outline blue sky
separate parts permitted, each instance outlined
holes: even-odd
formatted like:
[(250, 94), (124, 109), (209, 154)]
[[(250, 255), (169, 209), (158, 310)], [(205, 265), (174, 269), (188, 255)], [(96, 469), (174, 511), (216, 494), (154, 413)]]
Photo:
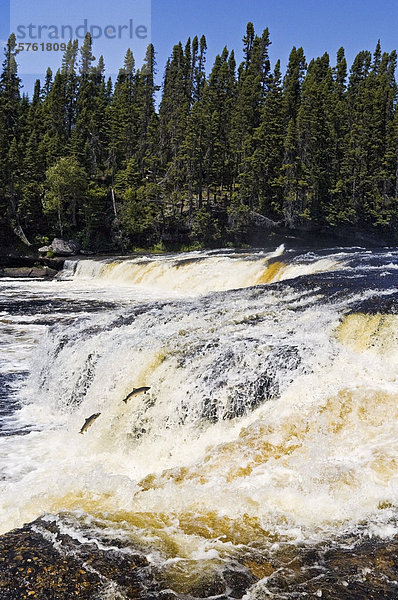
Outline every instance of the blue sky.
[[(240, 60), (242, 41), (247, 21), (253, 21), (256, 31), (260, 34), (265, 27), (269, 27), (272, 44), (270, 53), (273, 63), (279, 57), (285, 66), (292, 45), (303, 46), (307, 59), (329, 52), (333, 62), (339, 46), (344, 46), (349, 64), (360, 49), (374, 49), (377, 39), (381, 39), (383, 49), (389, 51), (397, 47), (398, 4), (397, 0), (344, 0), (233, 0), (152, 0), (152, 17), (148, 31), (157, 52), (158, 78), (160, 84), (165, 62), (172, 51), (172, 46), (180, 40), (184, 42), (190, 36), (205, 34), (208, 41), (208, 69), (210, 69), (215, 56), (225, 45), (230, 49), (234, 48)], [(47, 6), (67, 7), (66, 14), (76, 14), (76, 5), (81, 9), (81, 17), (89, 15), (97, 23), (122, 22), (133, 14), (137, 23), (149, 20), (143, 12), (143, 6), (149, 4), (149, 0), (114, 0), (110, 3), (103, 0), (72, 0), (68, 3), (61, 3), (48, 0), (11, 0), (11, 13), (25, 15), (28, 6), (34, 6), (36, 12), (48, 13)], [(130, 44), (128, 40), (118, 40), (118, 43), (107, 44), (108, 64), (122, 65), (124, 51)], [(0, 40), (7, 39), (9, 32), (9, 0), (0, 0)], [(23, 75), (26, 91), (30, 91), (33, 75)], [(137, 63), (141, 60), (143, 44), (136, 44)], [(52, 53), (51, 57), (54, 63), (60, 60), (61, 53)], [(94, 53), (97, 57), (103, 48), (94, 48)], [(23, 68), (25, 72), (32, 72), (32, 68)]]
[(385, 50), (397, 48), (398, 6), (397, 0), (321, 0), (230, 0), (196, 1), (173, 0), (166, 2), (159, 0), (152, 0), (152, 35), (162, 65), (174, 41), (199, 33), (205, 33), (209, 46), (209, 58), (221, 51), (224, 45), (237, 51), (240, 55), (244, 31), (247, 22), (252, 21), (260, 34), (265, 27), (269, 28), (272, 42), (271, 55), (273, 61), (280, 57), (284, 65), (291, 49), (294, 45), (303, 46), (307, 57), (312, 58), (327, 51), (334, 57), (341, 44), (346, 48), (347, 56), (350, 60), (362, 49), (374, 49), (379, 37)]

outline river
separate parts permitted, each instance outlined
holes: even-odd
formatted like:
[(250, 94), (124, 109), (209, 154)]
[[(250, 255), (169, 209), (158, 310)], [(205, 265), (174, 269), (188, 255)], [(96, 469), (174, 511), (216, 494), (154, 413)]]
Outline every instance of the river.
[[(328, 579), (333, 567), (318, 561), (296, 562), (310, 550), (348, 549), (358, 556), (364, 544), (395, 539), (397, 531), (398, 479), (398, 255), (397, 249), (334, 248), (320, 251), (285, 250), (284, 246), (271, 250), (246, 251), (222, 250), (175, 255), (69, 260), (60, 276), (53, 281), (0, 279), (0, 533), (5, 533), (41, 517), (79, 544), (94, 543), (106, 552), (118, 547), (142, 555), (160, 590), (156, 597), (195, 598), (298, 598), (322, 596), (322, 577)], [(287, 564), (295, 577), (310, 564), (317, 574), (303, 578), (313, 587), (288, 587)], [(351, 581), (341, 576), (333, 597), (342, 598)], [(386, 580), (387, 597), (397, 597), (397, 580)], [(123, 598), (123, 589), (108, 588), (108, 598)], [(90, 415), (98, 415), (82, 435), (82, 426)], [(364, 557), (363, 582), (372, 575)], [(150, 387), (124, 401), (133, 388)]]

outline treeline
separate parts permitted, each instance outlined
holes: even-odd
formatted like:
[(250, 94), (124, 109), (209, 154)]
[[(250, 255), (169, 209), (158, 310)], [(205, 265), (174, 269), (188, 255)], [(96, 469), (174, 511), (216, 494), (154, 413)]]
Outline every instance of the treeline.
[(260, 37), (249, 22), (243, 41), (243, 61), (238, 67), (233, 53), (224, 48), (206, 77), (206, 37), (176, 44), (165, 68), (159, 111), (156, 107), (155, 50), (150, 44), (142, 67), (137, 69), (130, 49), (114, 84), (105, 78), (103, 57), (95, 60), (89, 33), (80, 49), (77, 41), (69, 42), (59, 70), (54, 76), (48, 69), (44, 82), (37, 81), (32, 98), (20, 94), (15, 35), (9, 37), (0, 82), (0, 213), (3, 234), (10, 228), (26, 241), (41, 244), (53, 235), (77, 238), (86, 248), (128, 250), (135, 246), (186, 244), (220, 245), (245, 242), (253, 225), (294, 229), (337, 228), (344, 226), (382, 229), (394, 227), (398, 219), (398, 121), (396, 71), (397, 54), (382, 52), (379, 42), (374, 52), (362, 51), (356, 56), (349, 74), (343, 48), (338, 51), (336, 64), (331, 66), (328, 53), (307, 63), (302, 48), (293, 47), (284, 76), (278, 61), (272, 68), (269, 57), (270, 38), (267, 28)]

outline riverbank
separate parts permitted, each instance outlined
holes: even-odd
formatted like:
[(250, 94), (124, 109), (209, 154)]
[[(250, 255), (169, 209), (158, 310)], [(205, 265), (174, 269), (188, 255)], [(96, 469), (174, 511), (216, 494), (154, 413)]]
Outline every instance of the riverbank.
[[(270, 250), (283, 244), (286, 249), (308, 250), (317, 250), (336, 247), (350, 247), (357, 246), (371, 249), (398, 245), (398, 232), (390, 228), (383, 230), (368, 230), (351, 226), (336, 229), (330, 228), (315, 230), (292, 230), (281, 228), (267, 229), (263, 227), (253, 227), (247, 238), (248, 243), (241, 245), (237, 244), (236, 248), (248, 249), (261, 248)], [(76, 255), (47, 257), (34, 248), (27, 250), (19, 243), (12, 247), (0, 247), (0, 277), (28, 277), (32, 278), (53, 277), (62, 270), (65, 262), (69, 258), (76, 258)], [(189, 246), (185, 245), (170, 245), (159, 244), (147, 248), (141, 247), (133, 247), (127, 252), (121, 252), (119, 247), (113, 250), (97, 248), (91, 251), (82, 251), (81, 256), (89, 255), (93, 257), (119, 255), (160, 254), (196, 251), (209, 249), (204, 245), (198, 244)], [(230, 244), (226, 246), (233, 248)]]

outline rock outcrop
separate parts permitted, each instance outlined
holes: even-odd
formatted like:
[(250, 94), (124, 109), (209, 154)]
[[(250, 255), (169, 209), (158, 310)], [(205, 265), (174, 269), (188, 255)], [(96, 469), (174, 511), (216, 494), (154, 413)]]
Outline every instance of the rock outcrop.
[(54, 269), (50, 268), (46, 266), (40, 266), (28, 267), (24, 266), (22, 267), (12, 267), (8, 268), (0, 269), (0, 277), (21, 278), (32, 278), (34, 279), (51, 278), (55, 277), (58, 273), (58, 271)]
[(39, 253), (46, 253), (51, 251), (57, 256), (65, 256), (76, 255), (80, 253), (81, 247), (79, 243), (74, 240), (69, 240), (67, 241), (59, 238), (55, 238), (50, 245), (39, 248)]
[(10, 600), (21, 600), (31, 598), (38, 600), (69, 600), (74, 597), (83, 600), (94, 600), (100, 598), (110, 597), (110, 590), (115, 589), (115, 595), (111, 597), (128, 599), (145, 598), (153, 600), (157, 597), (156, 593), (144, 593), (146, 587), (146, 570), (149, 562), (139, 554), (124, 553), (116, 548), (106, 551), (99, 549), (96, 544), (80, 544), (73, 539), (59, 531), (55, 523), (38, 520), (20, 529), (12, 531), (0, 537), (0, 598)]

